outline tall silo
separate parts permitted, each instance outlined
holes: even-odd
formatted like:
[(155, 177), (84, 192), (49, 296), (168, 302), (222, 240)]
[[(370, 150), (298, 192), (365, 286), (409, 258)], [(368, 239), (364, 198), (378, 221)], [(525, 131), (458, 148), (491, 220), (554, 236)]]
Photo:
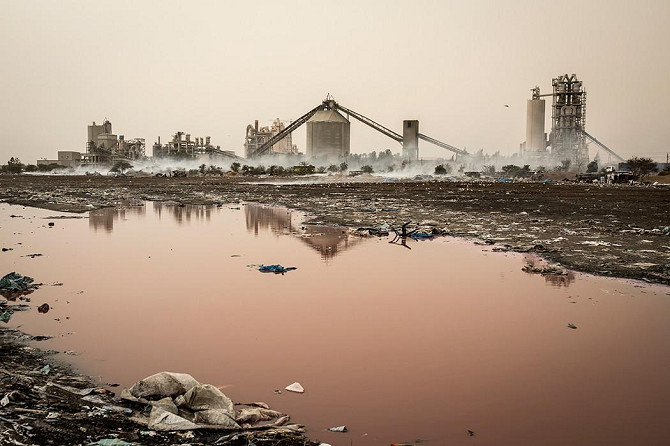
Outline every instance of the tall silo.
[(545, 100), (539, 98), (539, 88), (536, 87), (533, 91), (533, 98), (527, 101), (527, 118), (526, 137), (525, 150), (529, 152), (542, 152), (546, 151), (547, 143), (547, 139), (545, 131)]
[(308, 158), (317, 157), (338, 158), (346, 156), (350, 153), (350, 122), (336, 110), (331, 109), (327, 110), (321, 110), (314, 114), (306, 123), (306, 154)]

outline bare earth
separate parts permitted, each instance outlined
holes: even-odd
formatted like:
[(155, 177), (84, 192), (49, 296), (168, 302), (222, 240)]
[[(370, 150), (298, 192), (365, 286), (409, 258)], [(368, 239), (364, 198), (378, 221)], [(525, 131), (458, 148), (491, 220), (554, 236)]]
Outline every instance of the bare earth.
[(76, 176), (22, 176), (0, 176), (0, 201), (61, 211), (81, 212), (137, 200), (174, 201), (185, 204), (210, 204), (219, 205), (243, 201), (279, 205), (304, 211), (313, 216), (313, 222), (338, 224), (354, 227), (379, 227), (384, 224), (398, 228), (403, 222), (429, 226), (446, 235), (478, 239), (503, 250), (534, 252), (549, 260), (575, 270), (601, 275), (639, 279), (670, 285), (670, 188), (663, 186), (634, 186), (528, 182), (512, 183), (488, 182), (408, 181), (381, 182), (359, 177), (353, 178), (338, 176), (319, 178), (320, 183), (307, 183), (306, 178), (290, 179), (196, 176), (184, 178)]

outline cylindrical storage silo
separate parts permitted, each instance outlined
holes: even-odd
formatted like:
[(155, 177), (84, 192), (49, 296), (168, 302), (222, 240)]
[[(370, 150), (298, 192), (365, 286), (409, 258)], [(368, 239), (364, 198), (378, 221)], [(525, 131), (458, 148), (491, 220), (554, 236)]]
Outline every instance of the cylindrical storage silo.
[(545, 123), (545, 101), (542, 99), (532, 99), (527, 101), (527, 118), (526, 141), (526, 151), (536, 152), (546, 150)]
[(321, 110), (311, 117), (306, 124), (306, 154), (308, 158), (319, 157), (336, 158), (347, 156), (350, 152), (350, 122), (336, 110)]

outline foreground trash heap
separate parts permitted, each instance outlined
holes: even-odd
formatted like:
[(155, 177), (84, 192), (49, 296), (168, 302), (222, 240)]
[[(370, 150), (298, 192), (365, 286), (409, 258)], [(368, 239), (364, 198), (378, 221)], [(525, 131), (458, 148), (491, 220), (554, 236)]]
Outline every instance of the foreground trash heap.
[(315, 446), (319, 444), (305, 438), (303, 426), (289, 423), (289, 417), (271, 409), (264, 403), (235, 404), (216, 387), (198, 382), (191, 375), (165, 372), (148, 377), (124, 391), (121, 398), (115, 398), (113, 393), (106, 388), (114, 385), (97, 385), (87, 377), (74, 374), (67, 366), (51, 361), (49, 353), (24, 345), (24, 341), (37, 339), (13, 329), (0, 327), (0, 445), (26, 445), (49, 444), (126, 446), (135, 445), (189, 445), (258, 446)]
[(227, 430), (264, 429), (281, 426), (287, 430), (302, 431), (302, 427), (294, 424), (288, 424), (290, 417), (277, 411), (271, 410), (267, 404), (260, 402), (248, 404), (236, 411), (233, 402), (215, 386), (200, 383), (189, 374), (166, 372), (162, 372), (146, 378), (136, 383), (129, 389), (124, 389), (120, 395), (121, 399), (150, 406), (150, 412), (148, 418), (139, 415), (135, 420), (142, 424), (146, 424), (149, 429), (159, 431), (175, 431), (205, 429)]

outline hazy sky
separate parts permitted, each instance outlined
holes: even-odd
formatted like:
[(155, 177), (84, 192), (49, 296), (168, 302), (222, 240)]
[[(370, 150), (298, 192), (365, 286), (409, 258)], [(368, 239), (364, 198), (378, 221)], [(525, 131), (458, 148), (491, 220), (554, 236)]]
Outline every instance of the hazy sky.
[[(88, 123), (109, 118), (116, 134), (146, 138), (147, 153), (159, 134), (164, 142), (179, 129), (195, 136), (212, 136), (212, 143), (242, 155), (246, 125), (257, 119), (265, 126), (274, 118), (295, 119), (318, 104), (329, 93), (345, 106), (401, 133), (403, 119), (420, 119), (420, 132), (461, 148), (512, 153), (525, 138), (526, 101), (537, 84), (545, 94), (551, 91), (551, 78), (564, 73), (577, 73), (587, 89), (587, 130), (624, 157), (639, 154), (664, 161), (670, 146), (670, 1), (589, 0), (393, 1), (103, 1), (0, 1), (0, 79), (2, 83), (0, 164), (13, 155), (30, 164), (43, 157), (55, 158), (57, 150), (85, 150)], [(365, 152), (389, 148), (399, 153), (400, 145), (354, 120), (351, 129), (351, 152)], [(452, 153), (422, 142), (419, 153), (428, 158)], [(305, 127), (294, 133), (294, 142), (305, 152)]]

